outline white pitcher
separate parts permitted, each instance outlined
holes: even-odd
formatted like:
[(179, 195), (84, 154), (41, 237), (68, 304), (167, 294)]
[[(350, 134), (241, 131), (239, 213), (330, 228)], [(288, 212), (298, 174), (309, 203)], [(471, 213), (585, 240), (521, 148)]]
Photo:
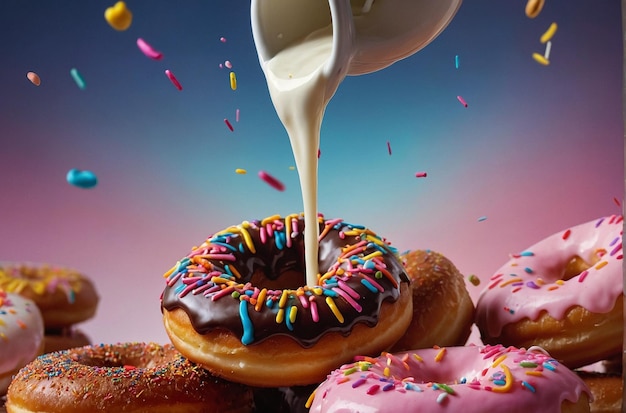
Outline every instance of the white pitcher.
[(262, 64), (291, 44), (322, 28), (332, 25), (333, 30), (334, 52), (328, 64), (328, 70), (337, 74), (343, 70), (348, 75), (359, 75), (377, 71), (413, 54), (428, 44), (441, 33), (453, 18), (461, 4), (460, 0), (252, 0), (251, 7), (252, 30), (258, 54)]

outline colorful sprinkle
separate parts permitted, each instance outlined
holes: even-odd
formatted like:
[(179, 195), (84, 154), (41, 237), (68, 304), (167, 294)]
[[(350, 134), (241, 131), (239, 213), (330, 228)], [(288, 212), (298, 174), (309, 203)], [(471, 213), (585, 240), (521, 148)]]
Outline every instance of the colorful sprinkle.
[(28, 72), (26, 76), (31, 83), (36, 86), (40, 86), (41, 82), (41, 80), (39, 76), (34, 72)]
[(558, 28), (557, 23), (553, 22), (543, 34), (540, 39), (540, 43), (544, 44), (551, 40)]
[(182, 90), (182, 86), (173, 73), (169, 70), (165, 70), (165, 73), (166, 75), (174, 86), (180, 91)]
[(279, 191), (283, 191), (286, 189), (285, 188), (284, 184), (277, 179), (271, 175), (264, 171), (259, 171), (258, 174), (259, 178), (260, 178), (275, 189)]
[(82, 76), (75, 67), (70, 70), (70, 74), (73, 79), (80, 90), (84, 90), (86, 88), (86, 84)]
[(157, 51), (149, 44), (144, 40), (142, 38), (138, 38), (136, 42), (137, 45), (141, 52), (147, 57), (154, 60), (160, 60), (163, 58), (163, 54), (161, 52)]
[(467, 102), (466, 102), (462, 96), (457, 96), (457, 100), (465, 107), (467, 108), (468, 106)]

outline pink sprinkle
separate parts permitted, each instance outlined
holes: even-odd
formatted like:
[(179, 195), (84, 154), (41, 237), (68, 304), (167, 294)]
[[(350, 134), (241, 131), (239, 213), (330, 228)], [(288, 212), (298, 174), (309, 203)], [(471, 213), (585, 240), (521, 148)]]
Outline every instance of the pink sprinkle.
[(171, 71), (169, 70), (165, 70), (165, 73), (175, 87), (180, 91), (182, 90), (182, 86)]
[(580, 275), (578, 281), (582, 283), (585, 279), (589, 273), (587, 270), (584, 270)]
[(457, 97), (457, 98), (461, 104), (465, 107), (469, 107), (468, 106), (467, 102), (462, 98), (464, 97), (458, 96)]
[(227, 41), (225, 37), (221, 37), (220, 40), (223, 44), (224, 43)]
[(414, 177), (421, 178), (427, 177), (427, 172), (416, 172)]
[(389, 156), (390, 155), (392, 154), (391, 146), (389, 141), (387, 141), (387, 147)]
[(224, 119), (224, 122), (226, 125), (231, 131), (231, 132), (234, 131), (234, 128), (230, 121), (228, 119)]
[(236, 109), (236, 122), (239, 122), (240, 118), (240, 110), (238, 109)]
[(157, 51), (150, 45), (141, 38), (138, 38), (136, 42), (138, 47), (143, 54), (149, 58), (156, 60), (161, 60), (163, 56), (162, 53)]
[(220, 70), (221, 69), (224, 67), (222, 63), (220, 63), (219, 66)]
[(231, 62), (227, 60), (227, 61), (224, 62), (224, 66), (229, 69), (233, 68), (232, 67), (232, 63)]
[(258, 176), (268, 184), (274, 188), (279, 191), (284, 191), (285, 187), (284, 187), (283, 183), (278, 180), (264, 171), (259, 171)]

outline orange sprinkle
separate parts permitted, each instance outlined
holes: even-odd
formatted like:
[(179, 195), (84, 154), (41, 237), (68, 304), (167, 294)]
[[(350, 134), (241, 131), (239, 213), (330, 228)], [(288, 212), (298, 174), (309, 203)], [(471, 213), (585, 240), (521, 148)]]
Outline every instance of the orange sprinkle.
[(435, 357), (435, 362), (440, 362), (443, 358), (446, 353), (446, 348), (441, 348), (440, 350)]
[(500, 288), (502, 288), (508, 285), (519, 282), (523, 282), (524, 281), (520, 278), (513, 278), (501, 284), (500, 283)]
[(600, 261), (599, 264), (598, 262), (594, 268), (598, 270), (607, 265), (609, 263), (606, 261)]
[(305, 404), (305, 406), (307, 409), (311, 407), (313, 400), (314, 400), (316, 391), (313, 391), (307, 400)]
[(541, 376), (543, 375), (541, 371), (526, 371), (525, 373), (526, 375), (535, 376)]

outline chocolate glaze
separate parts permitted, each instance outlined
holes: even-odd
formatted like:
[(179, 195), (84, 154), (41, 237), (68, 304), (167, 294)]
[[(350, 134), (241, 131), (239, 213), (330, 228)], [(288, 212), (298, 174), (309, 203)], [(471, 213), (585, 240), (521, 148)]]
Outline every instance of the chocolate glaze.
[[(328, 224), (334, 227), (321, 239), (319, 247), (319, 267), (322, 274), (332, 268), (348, 269), (350, 265), (345, 259), (339, 260), (343, 248), (366, 239), (371, 240), (364, 250), (351, 256), (352, 267), (360, 270), (336, 276), (346, 283), (337, 287), (337, 278), (331, 277), (323, 282), (317, 293), (304, 286), (305, 297), (316, 302), (319, 322), (313, 320), (310, 304), (305, 308), (296, 293), (297, 288), (306, 284), (304, 259), (303, 216), (291, 215), (284, 219), (276, 218), (269, 220), (247, 222), (218, 233), (193, 250), (188, 256), (192, 261), (185, 260), (170, 272), (162, 297), (162, 307), (170, 311), (179, 307), (187, 313), (195, 330), (201, 335), (217, 328), (225, 328), (242, 338), (245, 329), (240, 314), (241, 295), (254, 294), (254, 286), (259, 289), (278, 290), (276, 286), (284, 279), (290, 295), (284, 308), (284, 321), (278, 322), (280, 290), (273, 297), (269, 291), (265, 301), (273, 301), (271, 307), (263, 303), (258, 312), (253, 304), (248, 303), (246, 308), (253, 327), (253, 341), (243, 344), (253, 344), (274, 335), (290, 336), (304, 347), (312, 347), (326, 332), (335, 331), (347, 336), (356, 323), (364, 323), (370, 326), (376, 325), (380, 308), (384, 300), (396, 301), (399, 295), (400, 282), (408, 282), (408, 278), (394, 250), (382, 239), (369, 230), (337, 220), (328, 221), (319, 217), (320, 234)], [(221, 278), (230, 276), (226, 266), (233, 268), (241, 275), (235, 286), (236, 295), (225, 295), (215, 299), (216, 292), (207, 293), (209, 284), (214, 284), (208, 272)], [(357, 303), (362, 307), (360, 311), (346, 299), (333, 292), (333, 288), (358, 294)], [(208, 254), (231, 254), (233, 260), (217, 259), (198, 260), (193, 256)], [(334, 295), (332, 299), (344, 318), (344, 323), (340, 322), (326, 302), (327, 294)], [(383, 291), (373, 291), (361, 282), (364, 273), (382, 287)], [(287, 218), (299, 231), (290, 233), (291, 247), (285, 246)], [(371, 269), (373, 262), (366, 263), (367, 256), (378, 251), (383, 255), (376, 259), (376, 269)], [(262, 234), (269, 221), (274, 230), (262, 243)], [(289, 310), (293, 305), (297, 308), (296, 320), (289, 322)], [(198, 291), (182, 291), (192, 283), (204, 288)], [(386, 268), (391, 276), (373, 275), (381, 267)], [(231, 251), (218, 242), (225, 241), (237, 251)], [(250, 251), (250, 241), (256, 250), (255, 254)], [(251, 237), (246, 241), (243, 232)]]

